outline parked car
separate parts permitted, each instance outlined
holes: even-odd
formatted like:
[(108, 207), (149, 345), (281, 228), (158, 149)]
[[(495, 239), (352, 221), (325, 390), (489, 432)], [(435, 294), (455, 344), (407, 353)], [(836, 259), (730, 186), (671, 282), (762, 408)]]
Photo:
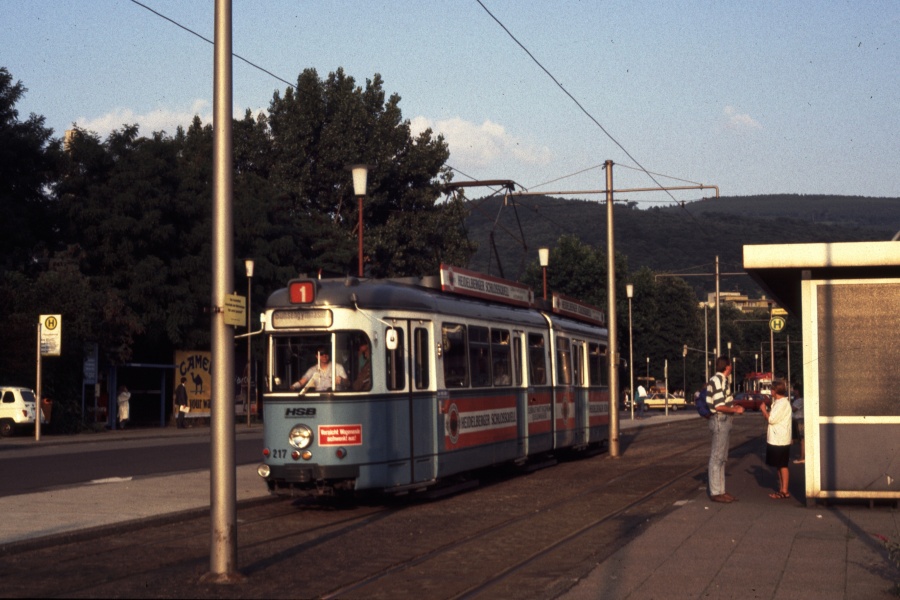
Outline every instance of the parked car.
[(746, 410), (750, 410), (759, 411), (763, 404), (770, 406), (772, 401), (770, 396), (763, 394), (752, 392), (743, 392), (735, 395), (734, 398), (733, 405), (741, 406)]
[(654, 393), (647, 396), (645, 400), (645, 407), (648, 409), (665, 409), (667, 401), (669, 410), (675, 411), (687, 407), (687, 403), (684, 397), (679, 397), (669, 393)]
[(7, 437), (19, 430), (34, 426), (36, 405), (34, 392), (30, 389), (21, 387), (0, 387), (0, 436)]

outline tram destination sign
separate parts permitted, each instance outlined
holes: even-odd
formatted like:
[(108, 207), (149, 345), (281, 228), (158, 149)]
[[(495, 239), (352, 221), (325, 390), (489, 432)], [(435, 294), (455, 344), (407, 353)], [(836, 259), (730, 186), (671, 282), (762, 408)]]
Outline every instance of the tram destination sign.
[(605, 326), (605, 316), (604, 312), (592, 306), (570, 298), (554, 293), (552, 297), (552, 309), (554, 313), (593, 323), (601, 326)]
[(534, 298), (533, 291), (528, 286), (457, 267), (442, 264), (440, 268), (441, 287), (442, 291), (520, 306), (531, 306)]
[(277, 328), (314, 327), (330, 327), (333, 322), (333, 318), (331, 310), (325, 309), (304, 310), (301, 309), (297, 310), (274, 310), (271, 317), (272, 327)]

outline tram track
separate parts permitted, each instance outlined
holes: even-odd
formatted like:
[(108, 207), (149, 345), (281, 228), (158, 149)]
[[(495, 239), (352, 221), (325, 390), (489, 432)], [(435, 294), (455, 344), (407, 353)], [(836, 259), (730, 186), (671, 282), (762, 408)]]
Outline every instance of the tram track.
[[(522, 547), (514, 542), (522, 530), (547, 530), (555, 527), (539, 524), (540, 519), (560, 523), (557, 515), (566, 513), (569, 507), (582, 504), (602, 495), (617, 496), (615, 489), (627, 480), (630, 484), (651, 472), (657, 471), (650, 479), (656, 482), (654, 486), (614, 502), (608, 510), (584, 522), (581, 517), (585, 512), (583, 505), (574, 511), (579, 515), (577, 522), (547, 543), (530, 549), (517, 561), (504, 565), (492, 573), (464, 587), (440, 596), (452, 598), (472, 598), (489, 594), (494, 597), (493, 591), (504, 582), (550, 554), (559, 551), (592, 532), (628, 514), (680, 481), (689, 480), (705, 471), (705, 463), (699, 466), (695, 463), (681, 469), (663, 468), (668, 475), (660, 479), (660, 466), (640, 464), (622, 471), (612, 478), (583, 488), (575, 494), (545, 504), (538, 509), (509, 518), (407, 559), (384, 570), (320, 595), (323, 599), (343, 597), (388, 597), (393, 593), (405, 597), (403, 590), (397, 588), (397, 580), (420, 580), (429, 569), (439, 569), (441, 564), (452, 564), (456, 557), (471, 553), (478, 554), (477, 548), (492, 544), (511, 548)], [(682, 447), (668, 456), (668, 461), (677, 463), (679, 459), (708, 449), (707, 439)], [(490, 539), (495, 537), (510, 540), (505, 543)], [(688, 483), (687, 488), (696, 489), (696, 484)], [(520, 587), (515, 595), (520, 596)]]
[[(238, 566), (247, 581), (233, 586), (210, 586), (199, 581), (209, 566), (209, 516), (196, 516), (87, 539), (2, 557), (8, 593), (21, 597), (108, 597), (135, 596), (245, 598), (302, 597), (335, 598), (465, 598), (488, 597), (547, 598), (558, 596), (574, 581), (641, 532), (649, 521), (673, 509), (674, 502), (697, 495), (708, 456), (709, 437), (704, 424), (691, 420), (677, 424), (636, 429), (622, 435), (622, 459), (610, 459), (607, 454), (571, 460), (561, 456), (556, 466), (510, 477), (511, 469), (501, 469), (495, 478), (483, 477), (481, 487), (434, 501), (386, 498), (376, 503), (344, 504), (303, 499), (279, 499), (238, 508)], [(749, 425), (732, 435), (734, 453), (745, 439), (758, 439), (760, 430)], [(110, 565), (124, 560), (131, 566), (126, 575)], [(11, 577), (18, 572), (30, 574), (27, 578)]]

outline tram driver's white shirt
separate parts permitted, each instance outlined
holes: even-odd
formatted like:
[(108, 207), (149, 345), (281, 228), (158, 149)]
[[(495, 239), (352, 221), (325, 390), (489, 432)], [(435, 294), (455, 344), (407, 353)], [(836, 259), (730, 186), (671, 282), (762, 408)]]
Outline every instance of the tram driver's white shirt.
[[(314, 386), (316, 391), (326, 391), (332, 389), (332, 384), (334, 368), (334, 362), (329, 362), (328, 366), (323, 369), (318, 366), (314, 366), (309, 369), (301, 379), (306, 379), (308, 382), (312, 377)], [(348, 380), (343, 365), (337, 364), (337, 376), (344, 381)]]

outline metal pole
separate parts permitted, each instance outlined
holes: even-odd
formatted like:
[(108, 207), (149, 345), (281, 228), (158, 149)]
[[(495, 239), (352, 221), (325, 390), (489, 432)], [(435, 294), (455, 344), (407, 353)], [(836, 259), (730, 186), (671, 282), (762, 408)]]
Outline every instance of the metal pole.
[(252, 336), (248, 335), (251, 333), (251, 304), (252, 282), (252, 274), (248, 274), (247, 315), (247, 379), (247, 394), (246, 417), (246, 423), (248, 427), (251, 425), (251, 380), (252, 382), (251, 344)]
[(543, 276), (543, 299), (547, 301), (547, 268), (545, 265), (543, 268), (542, 266)]
[(716, 350), (717, 356), (713, 358), (717, 359), (722, 350), (721, 340), (720, 317), (720, 279), (719, 256), (716, 256), (715, 265), (715, 283), (716, 321)]
[(40, 418), (42, 386), (42, 354), (41, 349), (42, 324), (39, 318), (37, 329), (37, 351), (36, 374), (36, 393), (35, 432), (35, 440), (40, 441)]
[(610, 361), (608, 366), (609, 376), (609, 455), (613, 458), (619, 458), (618, 387), (618, 356), (616, 318), (615, 272), (613, 209), (613, 178), (612, 173), (613, 161), (607, 160), (605, 164), (606, 171), (607, 205), (607, 259), (608, 281), (607, 289), (608, 299), (607, 321), (609, 348), (608, 353)]
[(364, 272), (363, 267), (363, 197), (361, 194), (358, 198), (358, 276), (361, 278)]
[[(774, 332), (771, 327), (769, 327), (770, 333), (770, 360), (772, 379), (774, 384), (775, 374), (775, 368), (774, 345)], [(772, 306), (770, 303), (770, 322), (772, 317)]]
[(634, 387), (633, 383), (634, 379), (633, 356), (633, 340), (632, 317), (632, 299), (629, 295), (628, 301), (629, 313), (629, 356), (630, 396), (631, 420), (634, 420), (634, 408), (635, 404)]
[(704, 302), (704, 315), (705, 337), (705, 348), (704, 352), (705, 372), (705, 379), (708, 383), (710, 377), (709, 373), (708, 344), (708, 302)]
[(211, 327), (212, 348), (211, 431), (211, 543), (210, 572), (203, 576), (204, 582), (229, 583), (243, 579), (237, 571), (236, 476), (234, 449), (235, 416), (233, 391), (234, 375), (234, 326), (226, 325), (224, 310), (226, 296), (233, 291), (233, 154), (232, 121), (233, 117), (232, 76), (232, 17), (231, 0), (215, 0), (214, 80), (213, 223), (212, 305), (214, 310)]

